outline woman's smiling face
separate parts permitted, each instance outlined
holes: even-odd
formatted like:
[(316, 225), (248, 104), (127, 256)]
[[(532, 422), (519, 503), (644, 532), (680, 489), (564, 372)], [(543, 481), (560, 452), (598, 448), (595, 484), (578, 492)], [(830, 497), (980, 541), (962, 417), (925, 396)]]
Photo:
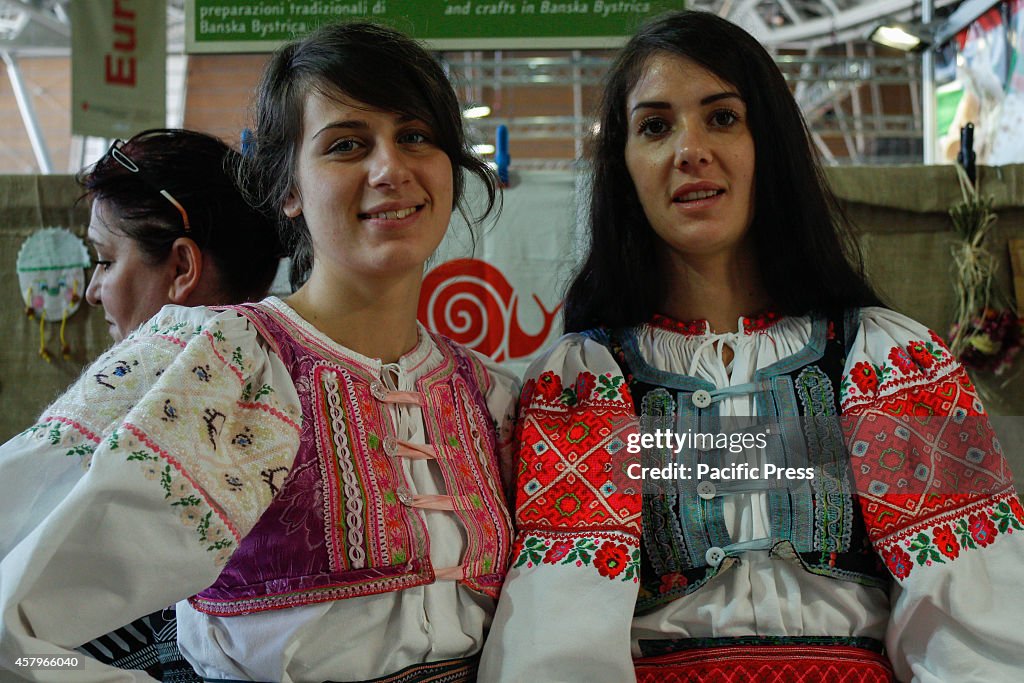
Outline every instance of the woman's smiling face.
[(303, 216), (311, 234), (314, 259), (313, 275), (333, 273), (333, 277), (383, 278), (419, 273), (445, 234), (453, 206), (453, 176), (450, 158), (436, 144), (429, 124), (398, 113), (374, 108), (341, 96), (328, 97), (316, 91), (307, 94), (303, 115), (303, 134), (296, 156), (294, 186), (283, 208), (288, 218)]

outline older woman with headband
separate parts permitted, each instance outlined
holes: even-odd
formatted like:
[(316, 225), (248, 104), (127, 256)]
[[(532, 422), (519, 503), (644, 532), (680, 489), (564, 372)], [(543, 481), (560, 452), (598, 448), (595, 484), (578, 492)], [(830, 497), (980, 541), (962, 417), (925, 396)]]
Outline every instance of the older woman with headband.
[(1000, 449), (968, 376), (935, 333), (884, 307), (846, 255), (845, 225), (816, 161), (802, 117), (783, 77), (766, 51), (743, 30), (712, 14), (678, 11), (647, 24), (626, 46), (608, 77), (594, 149), (590, 248), (565, 300), (567, 335), (529, 371), (522, 400), (516, 515), (518, 538), (480, 673), (486, 681), (998, 681), (1019, 679), (1024, 639), (1014, 622), (1024, 610), (1018, 584), (1024, 567), (1024, 514)]
[[(103, 157), (77, 178), (92, 203), (88, 238), (96, 254), (95, 268), (85, 297), (90, 304), (102, 307), (111, 336), (119, 342), (169, 303), (190, 306), (240, 303), (264, 298), (278, 267), (281, 254), (275, 222), (249, 205), (233, 179), (240, 160), (240, 154), (213, 136), (184, 129), (151, 129), (114, 143)], [(152, 676), (177, 683), (198, 679), (177, 649), (173, 604), (82, 646), (82, 651), (115, 666), (145, 670)]]
[[(217, 681), (471, 681), (507, 564), (512, 533), (500, 475), (516, 384), (481, 358), (420, 326), (414, 317), (424, 265), (446, 232), (452, 210), (461, 204), (466, 172), (480, 177), (495, 202), (496, 180), (465, 142), (458, 103), (442, 68), (423, 48), (399, 33), (371, 24), (340, 24), (285, 46), (270, 60), (258, 89), (253, 151), (242, 172), (253, 198), (279, 218), (283, 239), (309, 276), (291, 297), (217, 309), (168, 307), (104, 356), (24, 434), (0, 448), (0, 553), (0, 664), (23, 675), (52, 681), (52, 673), (18, 668), (21, 655), (61, 653), (133, 617), (178, 600), (179, 646), (201, 676)], [(89, 662), (67, 680), (142, 680)]]
[(167, 304), (194, 306), (236, 303), (264, 298), (276, 273), (281, 252), (274, 222), (251, 207), (240, 193), (233, 178), (241, 157), (239, 153), (212, 136), (190, 130), (152, 129), (113, 144), (107, 154), (78, 177), (93, 206), (88, 236), (96, 255), (96, 267), (86, 293), (88, 303), (103, 307), (112, 338), (118, 342)]

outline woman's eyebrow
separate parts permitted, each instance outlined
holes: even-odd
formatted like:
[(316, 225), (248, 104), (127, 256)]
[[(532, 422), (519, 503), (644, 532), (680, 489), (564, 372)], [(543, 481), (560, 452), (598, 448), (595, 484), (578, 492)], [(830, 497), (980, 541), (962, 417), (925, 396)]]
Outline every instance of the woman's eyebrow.
[(743, 99), (741, 95), (735, 92), (729, 91), (722, 92), (707, 96), (700, 101), (700, 105), (705, 105), (724, 99), (736, 98), (743, 102)]
[(369, 127), (366, 121), (355, 119), (347, 119), (349, 120), (338, 121), (327, 124), (314, 134), (313, 139), (316, 139), (318, 136), (327, 131), (337, 129), (365, 129)]
[[(743, 101), (742, 96), (735, 92), (731, 91), (724, 91), (703, 97), (699, 103), (702, 106), (716, 102), (725, 99), (736, 99)], [(630, 109), (630, 115), (641, 109), (671, 109), (671, 104), (665, 101), (640, 101)]]

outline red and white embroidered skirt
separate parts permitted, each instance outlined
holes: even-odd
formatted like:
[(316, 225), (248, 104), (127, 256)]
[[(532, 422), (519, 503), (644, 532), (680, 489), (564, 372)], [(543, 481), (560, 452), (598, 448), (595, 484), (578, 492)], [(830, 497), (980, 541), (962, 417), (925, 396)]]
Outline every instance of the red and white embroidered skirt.
[(818, 683), (825, 681), (832, 683), (894, 683), (895, 678), (890, 664), (884, 655), (868, 649), (842, 645), (794, 645), (739, 645), (699, 648), (635, 660), (637, 683)]

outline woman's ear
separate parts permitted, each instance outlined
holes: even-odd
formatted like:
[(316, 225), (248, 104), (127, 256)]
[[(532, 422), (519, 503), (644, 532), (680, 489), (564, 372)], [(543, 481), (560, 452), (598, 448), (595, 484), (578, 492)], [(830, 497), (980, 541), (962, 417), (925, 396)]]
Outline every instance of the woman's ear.
[(298, 217), (302, 212), (302, 208), (301, 199), (297, 190), (293, 187), (289, 192), (287, 197), (282, 207), (282, 210), (286, 217), (293, 219)]
[(199, 286), (203, 270), (203, 255), (199, 247), (191, 238), (182, 237), (175, 240), (168, 257), (169, 265), (173, 273), (173, 278), (169, 287), (168, 297), (171, 303), (182, 305), (186, 304), (190, 296)]

